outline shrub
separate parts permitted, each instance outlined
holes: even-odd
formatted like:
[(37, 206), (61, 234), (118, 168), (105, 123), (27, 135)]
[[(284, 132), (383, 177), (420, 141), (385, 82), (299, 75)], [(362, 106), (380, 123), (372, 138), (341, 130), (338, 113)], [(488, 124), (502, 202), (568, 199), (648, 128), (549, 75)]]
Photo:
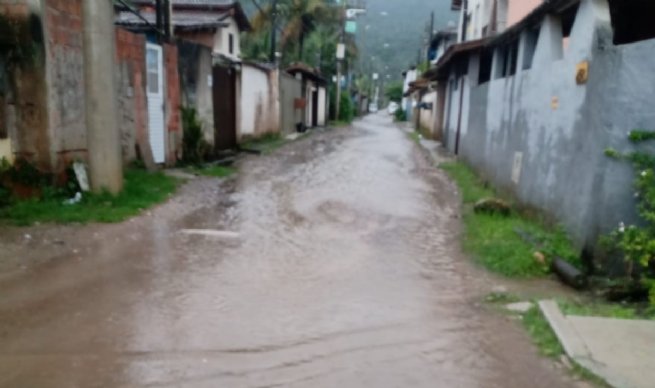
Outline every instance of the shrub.
[(201, 164), (206, 158), (209, 152), (210, 147), (208, 143), (204, 140), (204, 136), (201, 123), (198, 117), (197, 111), (193, 108), (185, 107), (181, 108), (183, 128), (183, 162), (190, 164)]
[(355, 113), (353, 103), (351, 98), (348, 93), (343, 93), (341, 97), (340, 103), (339, 120), (348, 123), (352, 122)]
[(394, 112), (395, 120), (399, 122), (403, 122), (407, 121), (407, 117), (406, 113), (403, 109), (399, 108)]
[[(634, 185), (638, 212), (643, 222), (639, 225), (625, 225), (622, 221), (618, 228), (603, 240), (605, 244), (620, 251), (627, 265), (628, 275), (645, 286), (650, 290), (650, 302), (655, 305), (655, 283), (653, 269), (655, 265), (655, 157), (649, 153), (633, 152), (624, 154), (610, 149), (605, 151), (606, 155), (614, 159), (630, 161), (636, 171)], [(655, 132), (636, 130), (629, 132), (628, 137), (634, 144), (655, 139)]]

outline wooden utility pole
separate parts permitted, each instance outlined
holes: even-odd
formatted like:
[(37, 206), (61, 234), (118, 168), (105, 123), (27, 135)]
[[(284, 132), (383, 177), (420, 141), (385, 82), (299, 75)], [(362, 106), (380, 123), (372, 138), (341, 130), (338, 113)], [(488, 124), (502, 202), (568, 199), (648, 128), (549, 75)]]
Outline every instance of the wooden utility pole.
[[(335, 109), (336, 115), (335, 120), (339, 120), (340, 111), (341, 93), (341, 85), (342, 63), (345, 56), (345, 49), (344, 51), (344, 58), (339, 59), (339, 52), (337, 52), (337, 77), (336, 84), (337, 82), (336, 91), (336, 105)], [(341, 25), (340, 44), (343, 45), (345, 44), (345, 32), (346, 10), (346, 1), (344, 0), (343, 3), (341, 15)], [(339, 49), (336, 50), (339, 51)]]

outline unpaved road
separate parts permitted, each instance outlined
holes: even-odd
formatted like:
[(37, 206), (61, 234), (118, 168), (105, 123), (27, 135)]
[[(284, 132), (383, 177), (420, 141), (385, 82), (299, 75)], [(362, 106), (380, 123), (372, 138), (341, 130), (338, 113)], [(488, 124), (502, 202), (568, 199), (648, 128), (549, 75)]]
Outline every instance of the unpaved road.
[[(226, 182), (203, 178), (188, 183), (172, 201), (125, 224), (59, 227), (43, 226), (26, 229), (0, 229), (0, 387), (310, 387), (314, 388), (469, 387), (568, 387), (577, 385), (549, 361), (540, 358), (518, 325), (481, 307), (478, 302), (491, 286), (458, 250), (458, 200), (454, 187), (417, 150), (415, 145), (384, 116), (370, 116), (350, 129), (327, 131), (291, 144), (272, 155), (248, 158), (241, 163), (240, 177)], [(183, 229), (210, 230), (209, 235), (184, 234)], [(211, 235), (215, 230), (239, 233), (235, 235)]]

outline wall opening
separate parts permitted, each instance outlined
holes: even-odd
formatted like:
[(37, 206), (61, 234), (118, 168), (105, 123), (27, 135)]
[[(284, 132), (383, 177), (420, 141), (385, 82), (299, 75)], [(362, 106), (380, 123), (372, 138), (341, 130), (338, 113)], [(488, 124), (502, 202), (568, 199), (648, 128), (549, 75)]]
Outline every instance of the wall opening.
[(491, 78), (492, 69), (493, 61), (493, 50), (484, 50), (481, 52), (480, 59), (479, 73), (478, 84), (480, 85), (489, 82)]
[(609, 0), (610, 8), (611, 20), (614, 33), (614, 44), (618, 45), (632, 43), (655, 38), (655, 23), (653, 23), (653, 15), (655, 15), (655, 1), (651, 0)]
[(231, 32), (228, 37), (228, 41), (229, 53), (232, 54), (234, 53), (234, 36)]
[(537, 45), (539, 39), (540, 29), (538, 28), (533, 28), (526, 30), (524, 44), (523, 61), (522, 70), (527, 70), (531, 69), (536, 51)]
[(570, 42), (570, 38), (575, 21), (579, 6), (579, 4), (576, 4), (563, 11), (560, 15), (562, 31), (562, 43), (563, 53), (567, 51)]
[(498, 79), (512, 76), (516, 74), (518, 61), (519, 41), (517, 38), (509, 43), (502, 46), (498, 48), (498, 65), (496, 69), (495, 79)]

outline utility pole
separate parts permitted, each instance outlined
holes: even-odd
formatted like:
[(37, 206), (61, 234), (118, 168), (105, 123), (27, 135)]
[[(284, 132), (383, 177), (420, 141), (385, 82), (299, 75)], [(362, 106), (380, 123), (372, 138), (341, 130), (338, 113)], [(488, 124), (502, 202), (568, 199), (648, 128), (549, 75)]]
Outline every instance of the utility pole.
[(97, 193), (106, 190), (114, 194), (119, 193), (123, 187), (123, 176), (120, 137), (117, 121), (117, 106), (114, 75), (115, 42), (113, 38), (115, 32), (113, 19), (114, 11), (113, 0), (83, 0), (83, 36), (84, 80), (86, 101), (86, 118), (87, 140), (89, 159), (89, 172), (92, 190)]
[(277, 46), (276, 38), (277, 8), (277, 0), (272, 0), (271, 11), (271, 25), (270, 60), (271, 63), (275, 64), (277, 60), (276, 55), (276, 44)]
[[(339, 120), (341, 96), (341, 83), (342, 63), (345, 57), (345, 48), (343, 57), (339, 58), (342, 53), (339, 52), (339, 46), (337, 49), (337, 78), (336, 101), (336, 105), (335, 109), (336, 115), (335, 120)], [(340, 42), (339, 44), (343, 46), (345, 43), (345, 31), (346, 9), (346, 0), (342, 0), (343, 6), (342, 5), (341, 22), (341, 27)]]
[(171, 18), (172, 20), (172, 6), (170, 0), (163, 0), (164, 6), (164, 14), (163, 12), (164, 22), (165, 36), (168, 42), (170, 39), (173, 35), (173, 28)]
[(163, 31), (164, 20), (163, 13), (163, 7), (162, 0), (156, 0), (155, 6), (156, 16), (156, 27), (158, 31)]
[(429, 36), (429, 39), (426, 52), (426, 58), (429, 64), (430, 60), (430, 50), (434, 36), (434, 20), (435, 14), (434, 16), (434, 11), (432, 11), (431, 14), (430, 28), (428, 36)]

